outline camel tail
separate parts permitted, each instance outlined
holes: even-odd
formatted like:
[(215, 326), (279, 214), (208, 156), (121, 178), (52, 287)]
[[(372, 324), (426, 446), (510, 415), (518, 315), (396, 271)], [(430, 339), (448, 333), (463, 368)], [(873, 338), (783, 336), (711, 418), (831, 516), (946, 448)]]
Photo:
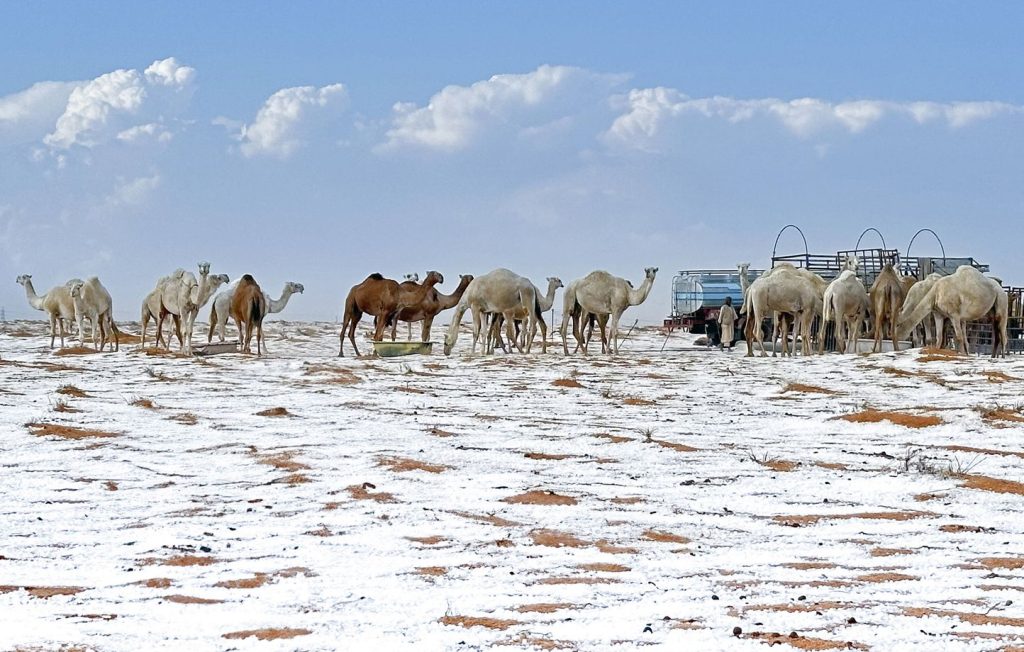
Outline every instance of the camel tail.
[(924, 296), (920, 299), (916, 305), (904, 304), (902, 311), (901, 311), (896, 329), (898, 335), (897, 339), (903, 340), (910, 331), (928, 316), (932, 312), (936, 293), (938, 288), (938, 284), (933, 284)]
[(263, 298), (261, 293), (257, 293), (255, 295), (250, 303), (249, 318), (253, 325), (261, 323), (263, 316)]
[(832, 319), (832, 314), (834, 310), (833, 303), (833, 295), (832, 288), (828, 287), (824, 295), (823, 302), (822, 323), (824, 324), (828, 322)]
[(218, 318), (216, 305), (216, 301), (213, 301), (212, 303), (210, 315), (209, 320), (209, 325), (208, 342), (212, 341), (212, 337), (215, 329), (218, 322)]

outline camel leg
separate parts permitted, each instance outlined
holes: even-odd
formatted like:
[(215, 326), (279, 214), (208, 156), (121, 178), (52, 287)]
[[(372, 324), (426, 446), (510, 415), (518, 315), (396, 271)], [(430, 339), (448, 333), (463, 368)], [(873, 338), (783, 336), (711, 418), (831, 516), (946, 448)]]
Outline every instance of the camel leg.
[(889, 317), (890, 321), (890, 334), (894, 353), (899, 351), (897, 327), (899, 316), (899, 311), (894, 301), (891, 305), (891, 313)]
[(881, 310), (876, 312), (874, 323), (874, 344), (872, 352), (877, 353), (881, 350), (882, 328), (884, 316)]
[(962, 321), (958, 319), (952, 319), (955, 334), (956, 344), (956, 350), (968, 354), (965, 332)]
[(516, 349), (521, 354), (525, 352), (517, 337), (514, 331), (514, 323), (515, 319), (510, 315), (505, 315), (506, 334), (510, 341), (514, 344)]
[(547, 325), (544, 319), (540, 317), (539, 321), (541, 337), (542, 337), (542, 354), (546, 354)]
[[(167, 314), (162, 308), (160, 313), (157, 317), (156, 325), (157, 339), (157, 348), (160, 348), (161, 339), (162, 331), (162, 326)], [(169, 335), (168, 337), (167, 349), (169, 350), (170, 347), (169, 342)]]
[[(422, 330), (421, 341), (426, 342), (430, 340), (431, 329), (432, 327), (433, 315), (426, 315), (423, 320), (422, 325)], [(410, 328), (411, 330), (411, 323)]]

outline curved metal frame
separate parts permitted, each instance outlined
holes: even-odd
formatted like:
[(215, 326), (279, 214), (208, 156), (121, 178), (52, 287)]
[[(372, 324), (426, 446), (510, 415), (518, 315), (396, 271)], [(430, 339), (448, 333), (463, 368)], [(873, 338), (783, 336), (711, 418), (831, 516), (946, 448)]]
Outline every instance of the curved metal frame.
[(911, 239), (908, 245), (905, 259), (910, 260), (910, 251), (916, 237), (922, 233), (925, 232), (931, 233), (935, 238), (939, 244), (943, 260), (946, 260), (946, 254), (943, 243), (937, 234), (931, 228), (923, 228), (918, 230)]
[(773, 248), (772, 259), (776, 258), (777, 250), (777, 244), (783, 233), (790, 228), (796, 229), (800, 235), (803, 241), (805, 249), (805, 256), (809, 256), (809, 251), (806, 239), (801, 229), (797, 226), (793, 224), (788, 224), (782, 228), (777, 235)]
[(882, 244), (882, 249), (885, 250), (887, 249), (886, 243), (884, 237), (881, 232), (877, 229), (873, 227), (869, 227), (863, 231), (858, 238), (854, 250), (859, 252), (859, 246), (864, 235), (872, 231), (876, 233), (880, 237)]

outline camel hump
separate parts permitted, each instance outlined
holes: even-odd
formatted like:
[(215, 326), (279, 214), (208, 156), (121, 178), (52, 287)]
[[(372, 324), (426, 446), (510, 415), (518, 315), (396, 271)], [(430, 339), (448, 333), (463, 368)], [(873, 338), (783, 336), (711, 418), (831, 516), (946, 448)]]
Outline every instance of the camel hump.
[(368, 279), (371, 279), (377, 281), (381, 281), (385, 280), (385, 279), (382, 274), (378, 273), (373, 273), (368, 276)]
[(249, 274), (245, 274), (240, 278), (240, 283), (245, 284), (256, 284), (255, 280), (253, 276)]

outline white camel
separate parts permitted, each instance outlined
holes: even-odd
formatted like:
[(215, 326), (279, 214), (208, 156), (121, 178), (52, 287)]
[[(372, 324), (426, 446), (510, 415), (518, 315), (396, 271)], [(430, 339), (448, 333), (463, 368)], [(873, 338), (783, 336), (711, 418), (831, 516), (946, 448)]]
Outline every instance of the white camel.
[[(500, 313), (504, 315), (508, 339), (523, 353), (524, 350), (513, 333), (513, 326), (516, 314), (526, 314), (524, 329), (531, 334), (527, 338), (525, 352), (529, 352), (533, 339), (532, 330), (534, 321), (540, 317), (538, 311), (536, 289), (530, 280), (506, 269), (500, 268), (473, 279), (467, 287), (454, 311), (453, 317), (444, 341), (444, 353), (449, 356), (458, 338), (460, 323), (465, 312), (471, 309), (473, 320), (473, 344), (472, 351), (475, 353), (482, 329), (486, 327), (488, 313)], [(485, 343), (484, 353), (492, 353), (493, 349), (488, 350)]]
[[(604, 270), (597, 270), (570, 284), (572, 292), (567, 291), (564, 296), (564, 309), (561, 330), (563, 349), (567, 352), (566, 336), (568, 323), (570, 319), (574, 322), (574, 334), (580, 347), (587, 353), (588, 342), (583, 338), (582, 329), (590, 320), (591, 316), (595, 317), (601, 332), (602, 344), (602, 352), (606, 351), (610, 354), (619, 354), (618, 326), (622, 315), (628, 307), (642, 304), (648, 296), (653, 285), (658, 268), (649, 266), (645, 271), (645, 278), (639, 288), (634, 288), (628, 280), (614, 276)], [(609, 320), (611, 325), (610, 335), (605, 331)], [(578, 332), (575, 325), (578, 321), (579, 327)]]
[[(770, 312), (777, 318), (785, 314), (792, 315), (796, 325), (795, 335), (804, 334), (802, 351), (806, 356), (810, 351), (810, 336), (812, 319), (821, 309), (825, 287), (823, 279), (812, 273), (787, 264), (780, 264), (764, 273), (749, 286), (742, 310), (747, 316), (745, 335), (747, 342), (747, 357), (753, 356), (753, 343), (756, 338), (762, 357), (767, 356), (763, 343), (763, 330), (759, 327)], [(787, 328), (783, 326), (783, 356), (788, 353)], [(773, 349), (773, 357), (778, 354)]]
[[(539, 324), (542, 340), (542, 352), (546, 354), (547, 325), (543, 318), (543, 314), (552, 308), (556, 291), (560, 288), (564, 287), (562, 281), (556, 277), (547, 277), (548, 286), (546, 293), (542, 295), (535, 284), (534, 289), (537, 299), (537, 305), (538, 317), (534, 322), (532, 335), (535, 336)], [(500, 336), (500, 329), (505, 317), (499, 313), (494, 313), (492, 317), (491, 324), (488, 333), (488, 338), (494, 338), (499, 346), (507, 352), (505, 345)], [(516, 332), (520, 340), (520, 347), (525, 346), (526, 334), (525, 329), (521, 329), (522, 321), (526, 318), (526, 314), (517, 312), (516, 321)]]
[[(231, 303), (240, 280), (236, 280), (226, 286), (213, 297), (209, 321), (208, 342), (212, 341), (213, 333), (217, 332), (220, 342), (224, 342), (226, 335), (226, 327), (229, 317)], [(268, 314), (280, 313), (284, 310), (293, 294), (300, 294), (304, 292), (304, 286), (300, 283), (288, 281), (284, 286), (279, 299), (273, 299), (268, 293), (263, 292)], [(262, 346), (263, 351), (267, 353), (265, 342), (261, 341), (257, 344)]]
[[(838, 353), (856, 352), (856, 346), (860, 336), (860, 331), (868, 306), (868, 295), (863, 283), (852, 269), (846, 269), (828, 285), (824, 294), (821, 332), (828, 322), (835, 319), (835, 341)], [(819, 339), (819, 353), (823, 352), (825, 336)]]
[[(142, 304), (140, 317), (141, 331), (141, 337), (140, 348), (145, 348), (145, 343), (149, 320), (154, 319), (157, 325), (162, 325), (161, 314), (163, 312), (161, 296), (163, 286), (173, 280), (182, 278), (187, 272), (180, 268), (170, 274), (159, 279), (154, 289), (147, 295)], [(181, 323), (179, 315), (172, 315), (174, 330), (180, 345), (184, 344), (181, 332)], [(158, 328), (156, 335), (156, 348), (161, 348), (164, 344), (162, 336), (162, 328)], [(166, 342), (166, 348), (170, 349), (170, 336)]]
[[(945, 317), (937, 311), (933, 311), (930, 320), (925, 318), (920, 325), (914, 328), (915, 338), (919, 333), (919, 326), (923, 325), (924, 334), (923, 338), (919, 337), (923, 345), (941, 346), (945, 327)], [(914, 307), (918, 305), (938, 279), (942, 278), (941, 274), (933, 272), (924, 279), (914, 284), (907, 292), (902, 311), (909, 313)]]
[[(70, 292), (70, 286), (82, 281), (78, 279), (71, 279), (64, 285), (54, 287), (43, 295), (37, 295), (31, 280), (31, 275), (25, 274), (17, 277), (16, 282), (25, 288), (27, 299), (32, 308), (46, 312), (49, 318), (51, 339), (50, 345), (53, 349), (55, 338), (59, 335), (62, 349), (65, 345), (65, 337), (70, 335), (70, 327), (66, 330), (66, 326), (75, 323), (75, 314), (74, 305)], [(79, 341), (83, 336), (79, 331)]]
[(210, 276), (209, 272), (210, 264), (203, 262), (198, 264), (200, 275), (199, 282), (191, 272), (185, 272), (178, 278), (170, 277), (159, 286), (161, 308), (157, 324), (157, 332), (161, 332), (163, 319), (168, 315), (177, 315), (181, 320), (183, 326), (181, 351), (186, 354), (191, 354), (191, 342), (194, 325), (199, 310), (210, 298), (217, 288), (230, 281), (228, 276), (223, 274)]
[[(93, 276), (83, 281), (75, 282), (70, 289), (78, 329), (80, 333), (84, 333), (82, 320), (87, 317), (92, 323), (92, 345), (98, 350), (103, 350), (109, 338), (112, 350), (119, 350), (118, 331), (112, 316), (112, 297), (97, 277)], [(100, 334), (100, 339), (97, 345), (97, 329)]]
[(998, 281), (984, 276), (972, 266), (965, 265), (959, 267), (953, 274), (936, 279), (923, 298), (915, 305), (906, 305), (898, 318), (896, 330), (900, 339), (905, 338), (911, 330), (934, 310), (952, 321), (956, 336), (957, 348), (965, 354), (969, 353), (966, 335), (967, 322), (991, 317), (993, 324), (993, 336), (992, 357), (1006, 353), (1007, 337), (1008, 297)]

